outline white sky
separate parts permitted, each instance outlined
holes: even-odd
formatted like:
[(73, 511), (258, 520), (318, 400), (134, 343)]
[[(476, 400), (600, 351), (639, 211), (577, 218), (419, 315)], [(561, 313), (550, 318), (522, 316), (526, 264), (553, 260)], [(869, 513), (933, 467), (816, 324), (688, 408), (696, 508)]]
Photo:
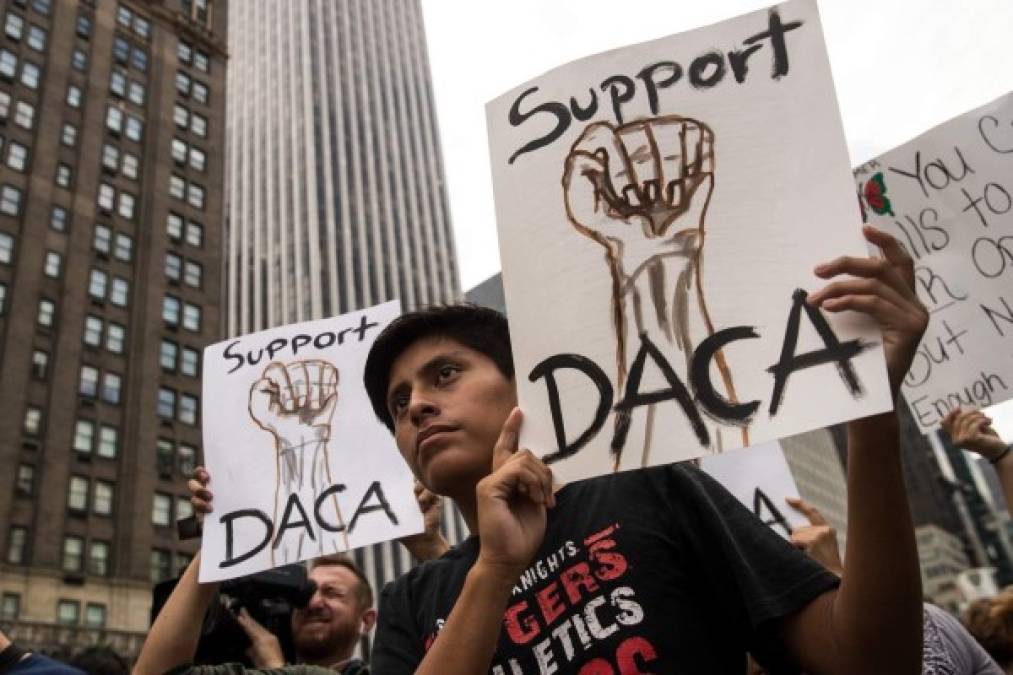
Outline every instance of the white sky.
[[(623, 2), (595, 0), (422, 0), (457, 250), (463, 290), (470, 288), (500, 270), (483, 104), (508, 90), (556, 66), (590, 54), (695, 28), (772, 4), (750, 0), (627, 0)], [(985, 103), (1013, 88), (1013, 2), (1008, 0), (820, 0), (820, 9), (852, 163), (857, 164), (904, 142), (939, 123)], [(607, 11), (622, 6), (623, 15)]]

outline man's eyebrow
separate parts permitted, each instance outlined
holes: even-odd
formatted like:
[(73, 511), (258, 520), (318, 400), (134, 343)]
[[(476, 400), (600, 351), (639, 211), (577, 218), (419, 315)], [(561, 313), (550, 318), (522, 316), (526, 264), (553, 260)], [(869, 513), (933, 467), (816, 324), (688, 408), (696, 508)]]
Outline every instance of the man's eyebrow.
[[(457, 361), (468, 353), (464, 350), (459, 349), (446, 352), (441, 352), (435, 355), (418, 368), (416, 373), (427, 377), (433, 374), (449, 361)], [(406, 390), (410, 390), (410, 385), (406, 382), (398, 382), (389, 390), (387, 398), (388, 406), (394, 397)]]

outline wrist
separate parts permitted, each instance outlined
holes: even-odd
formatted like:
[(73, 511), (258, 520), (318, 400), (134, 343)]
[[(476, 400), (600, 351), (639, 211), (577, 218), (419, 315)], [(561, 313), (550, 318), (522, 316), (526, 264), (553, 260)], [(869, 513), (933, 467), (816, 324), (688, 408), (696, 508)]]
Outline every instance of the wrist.
[(988, 461), (994, 466), (998, 467), (1002, 465), (1010, 464), (1013, 460), (1011, 457), (1013, 457), (1013, 445), (1006, 445), (988, 457)]
[(486, 559), (480, 556), (467, 575), (477, 583), (492, 590), (501, 590), (509, 594), (523, 571), (523, 568), (519, 568), (515, 565)]

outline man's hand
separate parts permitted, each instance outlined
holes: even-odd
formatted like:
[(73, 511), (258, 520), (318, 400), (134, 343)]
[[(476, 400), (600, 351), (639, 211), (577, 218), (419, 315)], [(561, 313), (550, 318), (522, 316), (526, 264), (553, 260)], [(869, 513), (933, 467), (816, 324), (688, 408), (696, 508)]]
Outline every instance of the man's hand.
[(478, 525), (481, 547), (476, 565), (493, 573), (502, 581), (514, 582), (531, 560), (543, 540), (546, 524), (546, 509), (555, 506), (551, 470), (529, 450), (518, 450), (518, 440), (522, 417), (521, 409), (515, 408), (507, 418), (493, 451), (493, 472), (479, 482), (476, 488)]
[(950, 437), (953, 444), (957, 447), (975, 452), (992, 462), (1006, 451), (1007, 444), (1002, 441), (991, 425), (991, 419), (982, 412), (977, 410), (969, 410), (965, 411), (957, 407), (949, 412), (941, 423), (943, 429)]
[(398, 539), (409, 551), (416, 558), (423, 561), (438, 558), (449, 549), (449, 545), (443, 536), (441, 531), (442, 511), (442, 498), (428, 490), (420, 483), (416, 481), (414, 492), (424, 519), (424, 532)]
[(915, 294), (913, 261), (893, 236), (867, 225), (862, 228), (866, 239), (880, 248), (884, 258), (864, 258), (843, 256), (814, 268), (819, 278), (830, 279), (844, 274), (852, 277), (833, 282), (808, 297), (810, 304), (834, 313), (849, 310), (863, 312), (876, 320), (883, 334), (884, 350), (892, 395), (896, 397), (904, 377), (907, 373), (929, 320), (928, 311)]
[(194, 514), (198, 522), (202, 524), (206, 514), (212, 511), (213, 494), (207, 487), (210, 481), (210, 475), (203, 466), (198, 466), (193, 473), (193, 477), (188, 481), (187, 486), (191, 494), (190, 500), (194, 510)]
[(282, 668), (285, 664), (284, 658), (280, 643), (277, 637), (266, 629), (249, 614), (244, 606), (236, 616), (238, 622), (251, 641), (251, 645), (245, 652), (256, 668)]
[(790, 538), (792, 544), (818, 562), (831, 572), (839, 576), (843, 576), (843, 565), (840, 554), (835, 530), (826, 521), (822, 515), (814, 506), (800, 498), (787, 497), (786, 501), (791, 507), (804, 515), (809, 521), (811, 525), (795, 529)]

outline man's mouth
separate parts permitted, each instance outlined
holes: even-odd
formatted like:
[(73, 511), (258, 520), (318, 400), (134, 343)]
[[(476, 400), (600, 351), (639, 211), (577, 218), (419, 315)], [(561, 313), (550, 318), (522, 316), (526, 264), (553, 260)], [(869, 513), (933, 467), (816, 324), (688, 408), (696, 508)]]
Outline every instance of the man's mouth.
[(431, 443), (431, 439), (438, 438), (444, 434), (458, 430), (455, 426), (438, 424), (433, 424), (419, 431), (416, 438), (416, 458), (420, 455), (427, 445)]

